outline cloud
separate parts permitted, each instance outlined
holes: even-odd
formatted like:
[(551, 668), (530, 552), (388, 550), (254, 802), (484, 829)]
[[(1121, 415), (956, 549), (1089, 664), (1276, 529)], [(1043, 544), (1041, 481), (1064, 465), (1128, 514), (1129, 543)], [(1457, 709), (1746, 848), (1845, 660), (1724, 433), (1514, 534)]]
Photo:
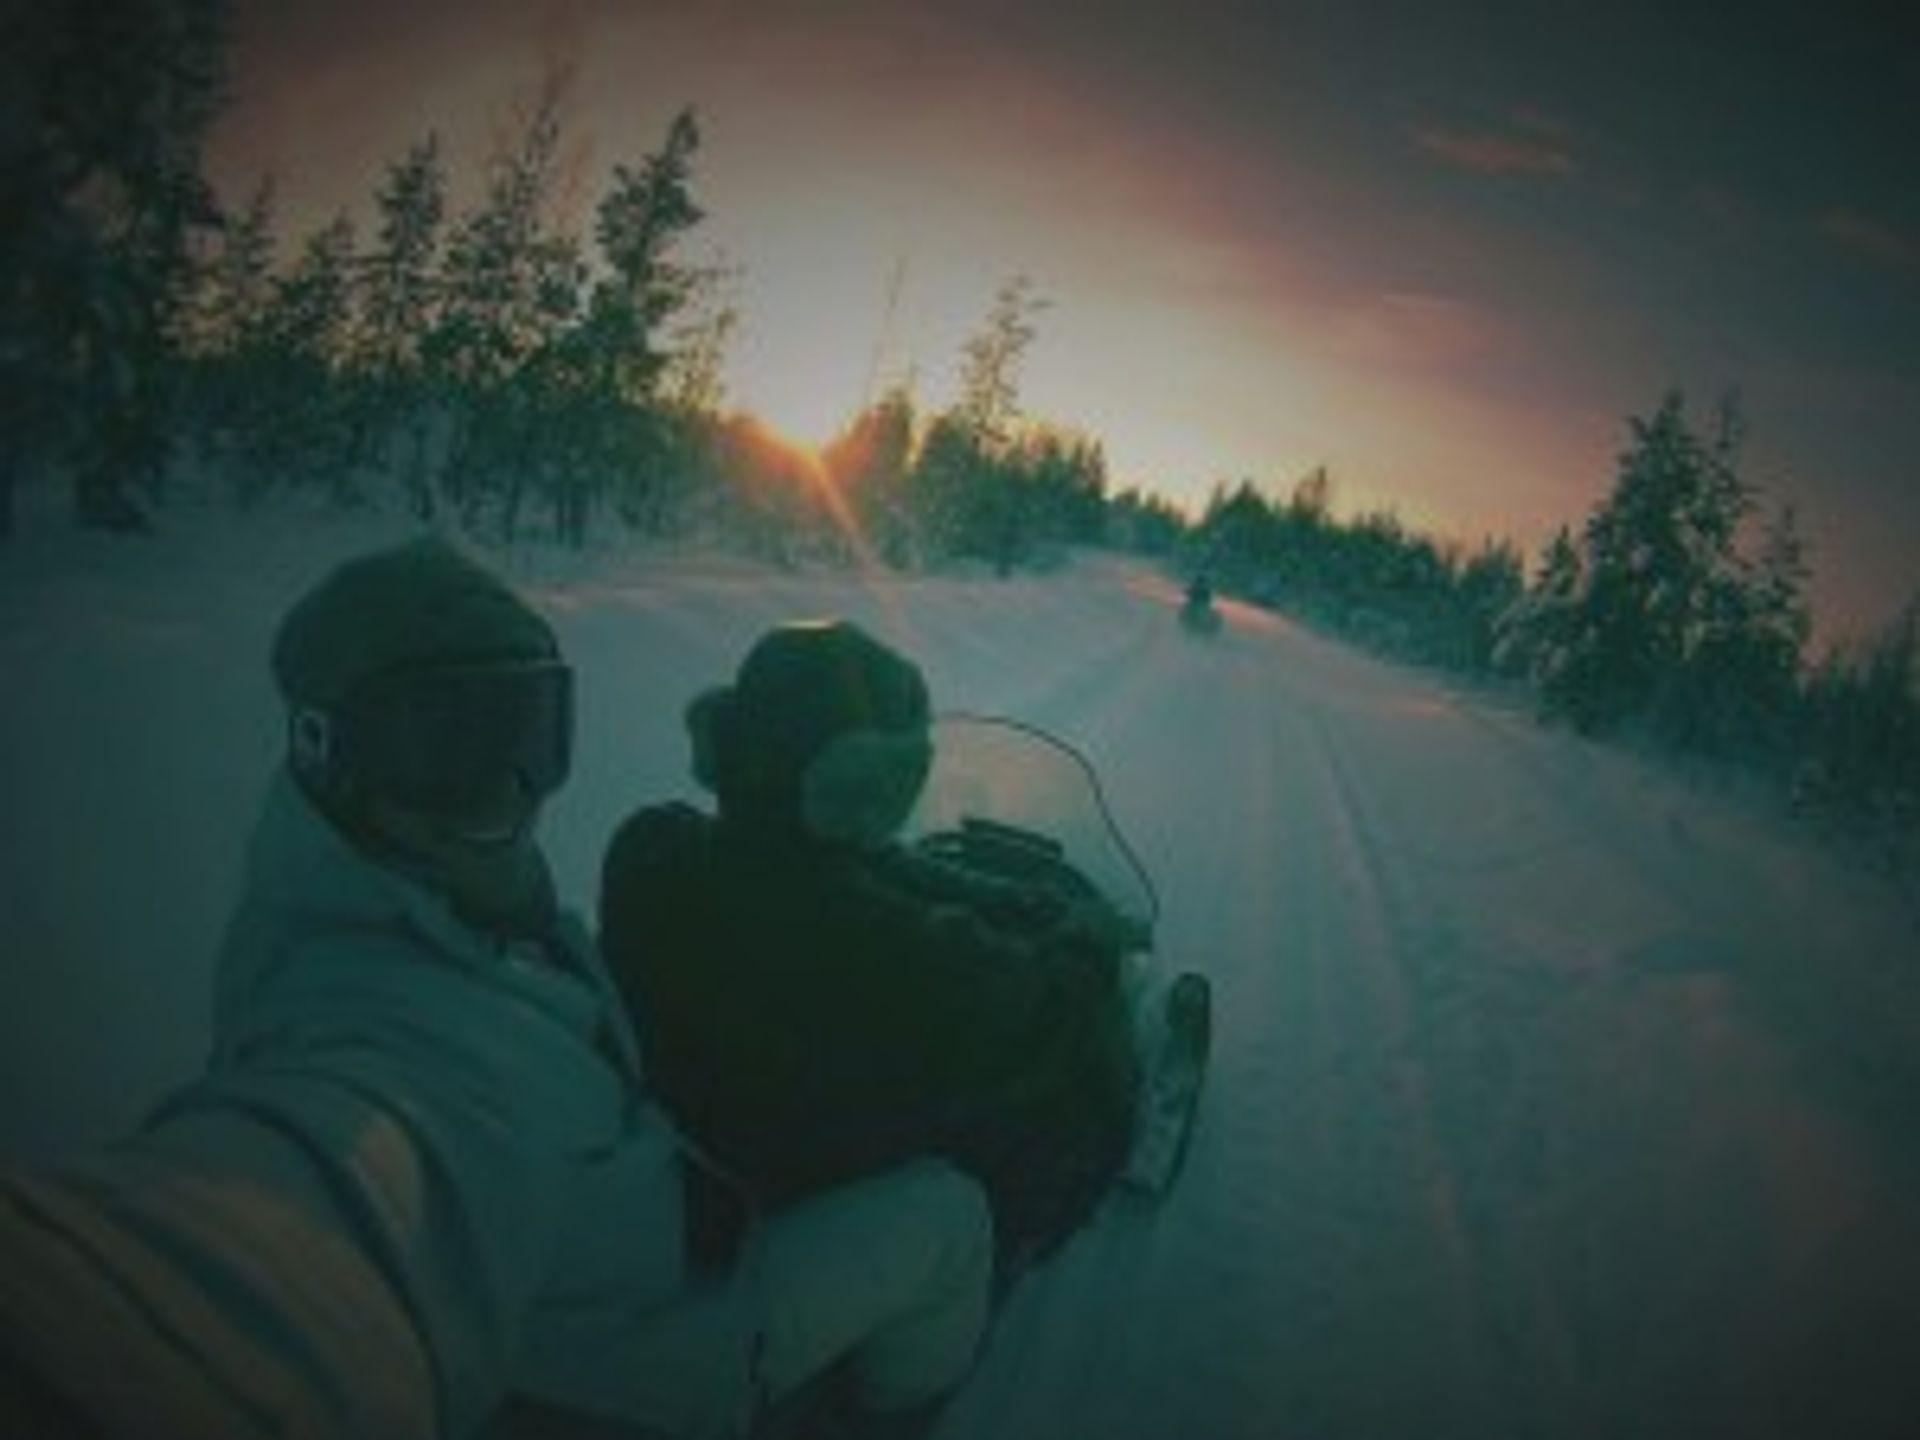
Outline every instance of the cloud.
[(1443, 372), (1514, 356), (1519, 343), (1517, 334), (1490, 312), (1455, 298), (1427, 293), (1397, 291), (1375, 293), (1343, 307), (1328, 319), (1324, 333), (1334, 354), (1364, 364)]
[(1512, 107), (1508, 113), (1515, 124), (1541, 137), (1564, 142), (1573, 136), (1573, 126), (1563, 118), (1535, 104), (1523, 103)]
[(1851, 209), (1839, 208), (1827, 212), (1818, 219), (1817, 228), (1827, 239), (1859, 256), (1896, 269), (1910, 270), (1920, 265), (1920, 238)]
[(1575, 172), (1575, 162), (1568, 150), (1535, 126), (1537, 133), (1531, 135), (1486, 131), (1468, 132), (1421, 126), (1410, 135), (1415, 148), (1448, 166), (1480, 174), (1497, 175), (1514, 174), (1544, 177), (1565, 177)]

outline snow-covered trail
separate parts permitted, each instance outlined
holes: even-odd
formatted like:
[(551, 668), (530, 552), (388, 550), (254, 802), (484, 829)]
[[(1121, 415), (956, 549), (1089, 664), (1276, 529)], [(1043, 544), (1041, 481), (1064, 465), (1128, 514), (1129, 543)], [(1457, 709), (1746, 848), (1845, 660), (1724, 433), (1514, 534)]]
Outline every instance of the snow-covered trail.
[(1629, 762), (1336, 648), (1272, 617), (1238, 610), (1222, 645), (1188, 641), (1170, 623), (1170, 598), (1145, 586), (1104, 612), (1133, 648), (1102, 663), (1103, 683), (1038, 690), (1030, 714), (1088, 743), (1163, 893), (1162, 951), (1212, 973), (1222, 1009), (1206, 1121), (1181, 1190), (1161, 1214), (1114, 1211), (1012, 1305), (981, 1374), (943, 1436), (1846, 1434), (1912, 1414), (1920, 1248), (1912, 1163), (1810, 1089), (1820, 1061), (1750, 992), (1771, 974), (1910, 958), (1917, 940), (1894, 914), (1815, 882), (1804, 863)]
[[(590, 910), (601, 847), (628, 808), (689, 790), (678, 709), (700, 687), (724, 678), (762, 625), (795, 614), (850, 613), (922, 659), (940, 705), (1012, 714), (1054, 728), (1088, 752), (1162, 896), (1161, 951), (1216, 982), (1216, 1048), (1203, 1124), (1179, 1190), (1157, 1211), (1119, 1203), (1014, 1294), (976, 1376), (939, 1428), (942, 1440), (1300, 1437), (1904, 1434), (1920, 1405), (1920, 1169), (1902, 1132), (1916, 1098), (1918, 934), (1890, 893), (1653, 770), (1243, 608), (1211, 644), (1179, 633), (1171, 588), (1134, 566), (1091, 559), (1049, 578), (861, 583), (659, 558), (637, 563), (520, 560), (510, 571), (545, 602), (582, 677), (577, 771), (544, 826), (564, 895)], [(307, 578), (371, 537), (345, 528), (279, 537), (253, 530), (13, 559), (1, 577), (0, 910), (9, 937), (0, 986), (0, 1158), (41, 1157), (118, 1132), (199, 1061), (210, 964), (279, 722), (263, 664), (274, 620)]]

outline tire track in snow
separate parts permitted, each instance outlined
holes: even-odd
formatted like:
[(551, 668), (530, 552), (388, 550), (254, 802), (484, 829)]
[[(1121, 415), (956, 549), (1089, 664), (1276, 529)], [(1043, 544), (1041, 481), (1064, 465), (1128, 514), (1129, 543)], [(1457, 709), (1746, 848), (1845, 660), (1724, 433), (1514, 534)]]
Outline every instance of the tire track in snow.
[(1436, 1342), (1448, 1354), (1440, 1411), (1428, 1420), (1473, 1433), (1511, 1433), (1510, 1416), (1492, 1426), (1478, 1279), (1481, 1262), (1462, 1215), (1460, 1158), (1446, 1143), (1435, 1114), (1436, 1087), (1444, 1082), (1430, 1044), (1430, 985), (1421, 958), (1435, 934), (1430, 907), (1421, 904), (1408, 875), (1378, 833), (1336, 730), (1322, 704), (1308, 711), (1316, 743), (1310, 757), (1325, 797), (1321, 810), (1340, 860), (1336, 871), (1350, 886), (1341, 903), (1361, 930), (1345, 977), (1364, 997), (1359, 1021), (1370, 1030), (1375, 1057), (1382, 1066), (1402, 1154), (1383, 1157), (1395, 1181), (1406, 1183), (1412, 1212), (1402, 1219), (1425, 1233), (1433, 1315)]
[[(1138, 674), (1081, 694), (1074, 727), (1107, 735), (1120, 764), (1107, 772), (1116, 800), (1168, 892), (1163, 951), (1214, 973), (1222, 1004), (1207, 1113), (1183, 1187), (1161, 1215), (1107, 1220), (1072, 1247), (1009, 1323), (958, 1436), (1245, 1436), (1487, 1433), (1488, 1401), (1472, 1287), (1477, 1265), (1448, 1190), (1454, 1167), (1426, 1110), (1432, 1085), (1419, 1066), (1417, 986), (1392, 959), (1410, 950), (1419, 915), (1341, 756), (1314, 677), (1275, 667), (1284, 654), (1271, 642), (1205, 651), (1168, 629), (1140, 653)], [(1128, 754), (1190, 758), (1181, 774), (1144, 774), (1124, 763)], [(1204, 1293), (1205, 1316), (1180, 1315), (1180, 1303)], [(1023, 1376), (1050, 1377), (1023, 1400)]]
[[(1221, 988), (1210, 1098), (1180, 1188), (1162, 1208), (1117, 1202), (1055, 1262), (1021, 1289), (995, 1335), (989, 1360), (942, 1436), (1006, 1439), (1093, 1435), (1152, 1440), (1179, 1433), (1248, 1440), (1271, 1433), (1273, 1366), (1249, 1364), (1243, 1347), (1272, 1333), (1267, 1264), (1247, 1253), (1246, 1236), (1274, 1233), (1273, 1198), (1244, 1184), (1234, 1157), (1249, 1130), (1256, 1139), (1263, 1127), (1236, 1124), (1236, 1100), (1265, 1106), (1273, 1088), (1243, 1083), (1240, 1058), (1264, 1008), (1226, 967), (1236, 956), (1202, 951), (1222, 919), (1251, 904), (1261, 933), (1271, 932), (1269, 889), (1247, 884), (1244, 870), (1207, 859), (1233, 832), (1269, 833), (1274, 786), (1237, 783), (1216, 765), (1202, 764), (1183, 774), (1129, 768), (1128, 755), (1165, 756), (1170, 736), (1188, 739), (1201, 761), (1242, 752), (1259, 729), (1249, 703), (1258, 693), (1249, 670), (1231, 671), (1232, 704), (1193, 685), (1195, 658), (1165, 613), (1150, 612), (1131, 665), (1106, 667), (1100, 686), (1057, 691), (1046, 719), (1095, 749), (1116, 809), (1162, 885), (1166, 905), (1159, 947), (1167, 963), (1209, 971)], [(1207, 876), (1204, 890), (1167, 882), (1176, 871)], [(1187, 1300), (1197, 1283), (1209, 1297), (1206, 1314), (1194, 1314)]]
[[(1457, 891), (1472, 863), (1412, 851), (1391, 833), (1386, 802), (1397, 777), (1355, 757), (1363, 742), (1386, 743), (1359, 726), (1337, 730), (1321, 714), (1319, 722), (1333, 779), (1359, 855), (1369, 868), (1392, 942), (1381, 957), (1407, 1008), (1395, 1025), (1403, 1096), (1417, 1118), (1416, 1145), (1430, 1169), (1436, 1237), (1464, 1335), (1460, 1356), (1482, 1407), (1498, 1417), (1498, 1434), (1598, 1434), (1600, 1407), (1555, 1256), (1564, 1252), (1567, 1237), (1555, 1228), (1554, 1138), (1568, 1134), (1567, 1093), (1546, 1051), (1544, 1022), (1584, 999), (1587, 975), (1528, 952), (1501, 954)], [(1413, 731), (1390, 737), (1402, 745), (1429, 737)], [(1639, 866), (1623, 879), (1637, 888)]]

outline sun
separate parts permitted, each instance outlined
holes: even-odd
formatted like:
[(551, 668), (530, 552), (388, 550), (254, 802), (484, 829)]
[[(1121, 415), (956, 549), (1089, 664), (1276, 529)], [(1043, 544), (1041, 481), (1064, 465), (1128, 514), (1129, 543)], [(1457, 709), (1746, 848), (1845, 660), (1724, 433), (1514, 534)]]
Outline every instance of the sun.
[(749, 414), (796, 447), (822, 450), (848, 426), (864, 402), (864, 363), (857, 346), (830, 326), (821, 325), (742, 347), (729, 368), (728, 393), (734, 407)]
[(768, 430), (797, 451), (818, 453), (823, 450), (844, 430), (852, 418), (858, 399), (803, 375), (777, 378), (754, 385), (750, 391), (743, 383), (738, 392), (738, 407), (752, 415)]

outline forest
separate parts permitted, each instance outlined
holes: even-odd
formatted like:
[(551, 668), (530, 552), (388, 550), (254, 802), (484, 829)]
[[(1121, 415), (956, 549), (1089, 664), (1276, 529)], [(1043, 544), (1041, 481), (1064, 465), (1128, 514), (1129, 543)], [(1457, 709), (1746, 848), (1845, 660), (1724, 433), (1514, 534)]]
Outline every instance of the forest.
[(734, 271), (699, 258), (701, 117), (688, 106), (648, 151), (618, 159), (600, 177), (584, 234), (559, 220), (565, 75), (549, 73), (526, 93), (462, 206), (441, 136), (419, 135), (371, 178), (366, 206), (299, 236), (283, 235), (273, 176), (226, 204), (204, 176), (203, 146), (229, 95), (229, 17), (222, 0), (103, 0), (81, 6), (6, 6), (0, 25), (0, 540), (17, 530), (23, 488), (59, 486), (78, 524), (137, 538), (185, 495), (245, 509), (277, 494), (404, 513), (488, 544), (701, 540), (780, 564), (863, 564), (905, 571), (972, 561), (1000, 574), (1054, 563), (1076, 545), (1128, 550), (1391, 656), (1516, 690), (1545, 722), (1684, 755), (1722, 774), (1757, 780), (1794, 812), (1910, 877), (1920, 863), (1920, 595), (1879, 634), (1813, 654), (1806, 588), (1812, 561), (1791, 507), (1770, 507), (1741, 467), (1747, 416), (1730, 397), (1702, 421), (1672, 392), (1631, 418), (1608, 491), (1530, 562), (1510, 540), (1490, 536), (1472, 548), (1412, 531), (1389, 510), (1343, 515), (1326, 468), (1287, 483), (1223, 480), (1196, 516), (1144, 486), (1114, 489), (1099, 438), (1025, 413), (1018, 382), (1049, 302), (1031, 276), (1009, 276), (963, 349), (958, 398), (927, 410), (906, 378), (893, 381), (817, 453), (793, 446), (726, 402), (727, 347), (742, 323)]

